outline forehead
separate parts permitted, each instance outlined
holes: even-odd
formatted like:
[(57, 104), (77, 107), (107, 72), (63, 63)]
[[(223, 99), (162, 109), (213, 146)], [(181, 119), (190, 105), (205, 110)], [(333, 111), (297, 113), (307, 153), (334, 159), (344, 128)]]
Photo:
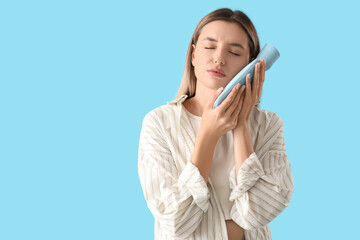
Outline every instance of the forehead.
[(248, 39), (247, 35), (245, 31), (238, 23), (222, 21), (223, 20), (217, 20), (206, 24), (203, 28), (199, 36), (199, 40), (202, 41), (204, 38), (209, 37), (216, 39), (217, 41), (221, 41), (229, 43), (237, 42), (243, 45), (243, 46), (247, 46)]

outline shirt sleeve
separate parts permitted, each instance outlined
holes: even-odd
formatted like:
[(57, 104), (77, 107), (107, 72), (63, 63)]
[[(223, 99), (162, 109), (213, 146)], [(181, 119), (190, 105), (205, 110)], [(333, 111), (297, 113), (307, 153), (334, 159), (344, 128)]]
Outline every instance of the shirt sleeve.
[(140, 136), (138, 162), (138, 171), (141, 184), (148, 207), (155, 218), (169, 235), (175, 238), (185, 238), (191, 235), (199, 225), (203, 217), (209, 206), (210, 193), (207, 185), (196, 166), (189, 160), (182, 171), (178, 171), (177, 166), (175, 163), (176, 159), (171, 152), (162, 132), (162, 127), (155, 115), (148, 114), (144, 119)]
[(235, 166), (231, 172), (229, 178), (231, 191), (230, 200), (234, 201), (230, 215), (233, 220), (240, 226), (248, 230), (253, 230), (263, 227), (272, 221), (276, 217), (289, 205), (291, 196), (294, 190), (294, 186), (290, 162), (286, 153), (284, 137), (284, 129), (282, 120), (278, 115), (274, 114), (272, 121), (276, 123), (265, 132), (260, 148), (266, 149), (260, 160), (255, 151), (243, 163), (239, 170), (237, 178), (237, 185), (235, 179)]

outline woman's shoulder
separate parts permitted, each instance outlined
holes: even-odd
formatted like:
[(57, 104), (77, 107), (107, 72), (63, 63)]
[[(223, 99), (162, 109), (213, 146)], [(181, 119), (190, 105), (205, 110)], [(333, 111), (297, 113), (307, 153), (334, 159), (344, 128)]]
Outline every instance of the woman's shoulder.
[(271, 118), (276, 117), (274, 118), (279, 118), (279, 115), (275, 112), (269, 110), (258, 108), (260, 107), (254, 107), (254, 111), (257, 116), (263, 116), (261, 117)]
[(159, 124), (163, 124), (170, 119), (173, 119), (177, 112), (178, 111), (177, 106), (178, 105), (170, 104), (166, 104), (164, 105), (159, 106), (155, 108), (154, 108), (146, 113), (144, 117), (143, 122), (151, 122)]
[(265, 128), (272, 127), (275, 125), (281, 125), (284, 123), (283, 122), (280, 116), (275, 112), (269, 110), (258, 108), (260, 107), (254, 107), (254, 109), (250, 122), (251, 120), (252, 124), (259, 125), (263, 125)]

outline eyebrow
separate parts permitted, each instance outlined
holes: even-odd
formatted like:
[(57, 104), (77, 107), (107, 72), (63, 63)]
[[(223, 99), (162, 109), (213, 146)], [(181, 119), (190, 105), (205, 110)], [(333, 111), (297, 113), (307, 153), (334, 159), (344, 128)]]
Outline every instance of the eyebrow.
[[(230, 43), (229, 45), (237, 47), (244, 49), (245, 49), (241, 44), (237, 43)], [(203, 41), (206, 40), (214, 42), (216, 42), (218, 41), (210, 37), (207, 37), (203, 39)]]

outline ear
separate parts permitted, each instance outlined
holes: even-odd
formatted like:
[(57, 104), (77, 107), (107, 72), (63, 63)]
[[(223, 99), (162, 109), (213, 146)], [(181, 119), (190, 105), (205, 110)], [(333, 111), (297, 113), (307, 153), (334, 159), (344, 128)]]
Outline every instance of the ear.
[(193, 44), (192, 44), (192, 48), (191, 61), (192, 65), (194, 66), (193, 62), (195, 58), (195, 54), (194, 53), (195, 49), (195, 45)]

